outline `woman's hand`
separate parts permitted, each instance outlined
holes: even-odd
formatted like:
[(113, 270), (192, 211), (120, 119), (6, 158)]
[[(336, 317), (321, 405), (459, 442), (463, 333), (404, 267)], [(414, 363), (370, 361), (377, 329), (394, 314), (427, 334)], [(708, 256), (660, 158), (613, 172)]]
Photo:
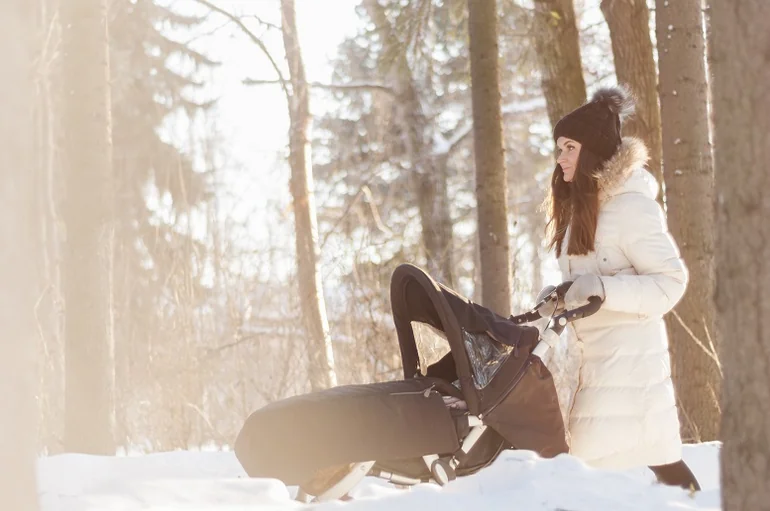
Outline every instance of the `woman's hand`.
[(599, 276), (591, 274), (585, 274), (575, 279), (573, 283), (565, 295), (564, 301), (567, 309), (571, 310), (587, 304), (590, 297), (597, 296), (603, 301), (605, 300), (605, 292), (603, 282)]
[(536, 304), (542, 301), (546, 298), (556, 290), (556, 287), (551, 285), (547, 285), (549, 286), (544, 287), (537, 296), (535, 300)]
[[(548, 301), (545, 305), (538, 309), (541, 317), (549, 317), (555, 315), (558, 311), (563, 310), (564, 304), (562, 298)], [(545, 300), (551, 295), (556, 292), (556, 286), (548, 285), (542, 289), (535, 299), (535, 303), (539, 304)]]

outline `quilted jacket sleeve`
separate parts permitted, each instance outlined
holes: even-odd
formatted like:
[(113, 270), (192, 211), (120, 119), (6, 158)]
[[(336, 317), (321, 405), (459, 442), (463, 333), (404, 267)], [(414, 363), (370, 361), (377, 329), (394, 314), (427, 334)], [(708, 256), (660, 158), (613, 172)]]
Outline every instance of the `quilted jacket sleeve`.
[(676, 244), (669, 232), (663, 210), (655, 200), (641, 194), (628, 194), (619, 199), (623, 201), (621, 221), (622, 225), (621, 248), (636, 272), (636, 275), (601, 276), (605, 289), (605, 301), (602, 309), (635, 314), (641, 318), (662, 316), (671, 310), (682, 297), (686, 289), (689, 277), (687, 269)]

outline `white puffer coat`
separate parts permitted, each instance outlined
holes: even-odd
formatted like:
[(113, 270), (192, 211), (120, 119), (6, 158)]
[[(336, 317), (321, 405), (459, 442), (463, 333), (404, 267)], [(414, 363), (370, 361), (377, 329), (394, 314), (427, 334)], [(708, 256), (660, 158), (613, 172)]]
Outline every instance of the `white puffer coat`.
[(655, 199), (658, 189), (657, 181), (644, 167), (648, 158), (647, 149), (639, 139), (625, 137), (616, 155), (604, 165), (599, 181), (600, 205), (594, 251), (584, 256), (566, 256), (566, 249), (558, 260), (563, 280), (573, 280), (585, 273), (601, 275), (607, 297), (600, 311), (593, 316), (574, 323), (574, 332), (583, 351), (579, 385), (570, 413), (569, 425), (572, 454), (597, 467), (616, 469), (665, 464), (681, 459), (680, 427), (671, 377), (667, 335), (662, 317), (674, 307), (684, 294), (688, 279), (688, 273), (675, 242), (669, 234), (664, 213)]

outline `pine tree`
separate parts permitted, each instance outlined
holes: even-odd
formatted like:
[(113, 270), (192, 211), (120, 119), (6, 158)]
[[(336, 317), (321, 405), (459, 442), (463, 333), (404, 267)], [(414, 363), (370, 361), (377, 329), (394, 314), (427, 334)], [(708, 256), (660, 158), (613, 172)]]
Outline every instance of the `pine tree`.
[[(194, 100), (202, 83), (196, 77), (196, 72), (211, 69), (217, 63), (187, 44), (180, 43), (168, 35), (172, 31), (193, 33), (203, 18), (180, 15), (158, 0), (140, 0), (135, 2), (113, 2), (110, 21), (111, 64), (112, 68), (113, 166), (116, 185), (115, 322), (117, 381), (118, 393), (125, 404), (116, 411), (119, 438), (135, 438), (148, 428), (168, 433), (155, 438), (158, 448), (187, 447), (171, 437), (184, 437), (199, 416), (188, 404), (200, 402), (202, 391), (198, 368), (200, 347), (191, 342), (202, 334), (195, 322), (214, 292), (202, 284), (201, 275), (209, 250), (191, 231), (191, 217), (206, 205), (212, 195), (210, 169), (193, 165), (193, 153), (173, 145), (162, 134), (169, 118), (194, 119), (213, 105)], [(146, 414), (142, 402), (149, 402), (162, 413)]]

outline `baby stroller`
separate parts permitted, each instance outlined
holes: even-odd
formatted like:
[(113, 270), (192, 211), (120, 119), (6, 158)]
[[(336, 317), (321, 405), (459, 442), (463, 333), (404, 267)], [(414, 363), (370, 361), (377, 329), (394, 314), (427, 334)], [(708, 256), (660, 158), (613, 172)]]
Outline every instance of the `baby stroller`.
[[(297, 501), (318, 502), (342, 498), (368, 474), (399, 485), (412, 485), (431, 481), (443, 485), (457, 477), (472, 474), (492, 463), (503, 449), (530, 449), (545, 458), (568, 452), (563, 421), (553, 380), (542, 360), (549, 348), (548, 336), (558, 337), (568, 323), (596, 312), (601, 304), (597, 297), (581, 308), (554, 315), (542, 333), (534, 326), (523, 326), (551, 313), (571, 283), (564, 283), (527, 313), (506, 319), (441, 285), (416, 266), (403, 263), (392, 274), (390, 293), (392, 312), (400, 347), (404, 378), (397, 381), (342, 386), (276, 401), (250, 414), (236, 439), (234, 451), (249, 477), (274, 478), (299, 487)], [(441, 334), (450, 347), (448, 355), (422, 369), (412, 322), (425, 323)]]

